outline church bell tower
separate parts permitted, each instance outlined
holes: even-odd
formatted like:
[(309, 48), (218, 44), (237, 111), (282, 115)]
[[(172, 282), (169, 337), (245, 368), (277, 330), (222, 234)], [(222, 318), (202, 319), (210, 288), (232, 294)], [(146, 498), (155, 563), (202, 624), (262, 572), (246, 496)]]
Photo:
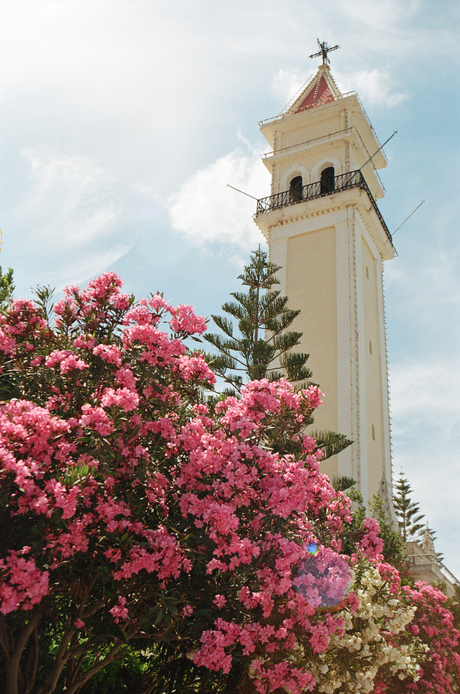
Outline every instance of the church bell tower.
[(310, 354), (309, 366), (326, 397), (315, 418), (316, 429), (336, 431), (347, 435), (354, 443), (332, 459), (325, 461), (323, 471), (330, 476), (349, 476), (356, 481), (366, 504), (377, 491), (381, 494), (392, 517), (390, 433), (383, 286), (382, 282), (383, 262), (395, 256), (392, 238), (375, 201), (385, 195), (377, 171), (388, 163), (356, 92), (341, 94), (330, 72), (326, 42), (320, 45), (323, 62), (315, 75), (279, 116), (261, 122), (261, 130), (272, 150), (262, 158), (272, 176), (271, 195), (258, 201), (255, 220), (267, 240), (271, 261), (282, 267), (278, 274), (281, 292), (288, 296), (290, 307), (301, 310), (292, 327), (304, 333), (299, 350)]

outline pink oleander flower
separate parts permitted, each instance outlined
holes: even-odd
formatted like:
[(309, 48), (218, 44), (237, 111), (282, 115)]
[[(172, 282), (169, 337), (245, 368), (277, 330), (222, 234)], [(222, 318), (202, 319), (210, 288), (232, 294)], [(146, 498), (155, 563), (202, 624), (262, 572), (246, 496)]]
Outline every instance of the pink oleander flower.
[(114, 620), (117, 624), (120, 620), (126, 621), (129, 616), (129, 612), (125, 605), (126, 605), (126, 597), (119, 596), (117, 604), (112, 608), (109, 611), (114, 618)]
[(383, 542), (382, 537), (379, 537), (380, 527), (377, 520), (373, 518), (366, 518), (363, 522), (363, 529), (365, 530), (365, 534), (362, 539), (360, 544), (360, 548), (364, 555), (370, 559), (382, 558)]
[(151, 297), (146, 301), (151, 310), (157, 313), (165, 309), (169, 309), (169, 305), (160, 294), (156, 294)]
[(87, 427), (96, 431), (102, 436), (106, 436), (113, 432), (113, 424), (105, 412), (101, 407), (93, 407), (88, 404), (82, 405), (82, 414), (80, 418), (80, 422), (82, 426)]
[(16, 343), (15, 339), (6, 334), (2, 328), (0, 328), (0, 351), (1, 351), (7, 354), (14, 355), (16, 348)]
[(40, 603), (43, 597), (49, 592), (49, 572), (38, 569), (33, 558), (27, 559), (21, 556), (22, 552), (15, 552), (9, 549), (9, 557), (5, 560), (0, 558), (0, 571), (5, 574), (0, 585), (0, 612), (4, 615), (19, 609), (26, 610), (31, 610), (35, 604)]
[(305, 448), (306, 452), (310, 453), (313, 452), (316, 446), (316, 439), (313, 438), (309, 436), (305, 435), (302, 440), (304, 448)]
[(75, 370), (83, 370), (88, 368), (88, 364), (81, 359), (77, 358), (75, 354), (67, 350), (54, 350), (49, 356), (44, 363), (50, 368), (59, 365), (61, 374), (66, 374), (70, 371)]
[(311, 386), (305, 390), (301, 392), (308, 402), (311, 408), (311, 409), (315, 409), (322, 404), (324, 395), (321, 391), (317, 386)]
[(183, 380), (187, 382), (192, 380), (205, 381), (211, 384), (216, 383), (216, 377), (214, 373), (207, 364), (203, 356), (201, 355), (190, 356), (184, 355), (178, 358), (177, 367), (178, 373)]
[(115, 345), (98, 344), (94, 347), (92, 351), (94, 355), (99, 356), (103, 359), (109, 364), (113, 364), (118, 367), (121, 367), (122, 363), (122, 354), (120, 349)]
[(126, 412), (136, 409), (139, 404), (139, 398), (137, 393), (127, 388), (120, 388), (116, 389), (110, 388), (106, 388), (101, 399), (101, 404), (103, 408), (116, 407), (120, 407)]
[(69, 519), (75, 515), (80, 488), (76, 485), (75, 485), (69, 490), (60, 482), (54, 479), (52, 479), (45, 482), (45, 488), (48, 493), (54, 497), (54, 503), (56, 507), (62, 509), (62, 519)]
[(171, 310), (173, 317), (168, 323), (177, 334), (182, 332), (190, 335), (195, 334), (201, 335), (206, 329), (206, 322), (203, 317), (195, 315), (192, 306), (180, 305)]
[(136, 379), (131, 369), (127, 368), (121, 368), (116, 371), (115, 377), (117, 385), (123, 387), (130, 389), (128, 390), (136, 391)]

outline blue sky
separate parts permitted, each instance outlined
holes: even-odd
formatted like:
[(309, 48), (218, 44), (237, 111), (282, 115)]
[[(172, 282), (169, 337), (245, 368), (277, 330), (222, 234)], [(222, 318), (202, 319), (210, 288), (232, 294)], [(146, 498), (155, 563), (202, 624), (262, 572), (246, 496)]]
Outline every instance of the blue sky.
[(319, 64), (307, 57), (317, 50), (316, 37), (342, 47), (330, 55), (332, 72), (342, 91), (357, 90), (381, 142), (399, 130), (385, 149), (390, 164), (380, 173), (387, 192), (379, 206), (391, 231), (424, 199), (424, 204), (394, 237), (399, 256), (386, 264), (385, 279), (391, 391), (394, 469), (406, 473), (428, 522), (438, 533), (436, 549), (444, 553), (447, 566), (460, 577), (459, 529), (460, 473), (460, 265), (458, 176), (460, 115), (458, 86), (460, 5), (457, 0), (276, 0), (230, 1), (202, 0), (58, 0), (1, 0), (2, 40), (0, 44), (0, 225), (3, 231), (2, 267), (14, 267), (18, 297), (30, 296), (30, 287), (46, 283), (60, 290), (66, 284), (84, 282), (106, 269), (116, 269), (137, 298), (159, 289), (174, 303), (192, 303), (200, 314), (218, 313), (229, 292), (239, 288), (236, 277), (249, 253), (262, 240), (252, 219), (254, 201), (226, 187), (228, 183), (259, 198), (269, 193), (268, 177), (259, 155), (269, 149), (258, 131), (257, 121), (276, 115)]

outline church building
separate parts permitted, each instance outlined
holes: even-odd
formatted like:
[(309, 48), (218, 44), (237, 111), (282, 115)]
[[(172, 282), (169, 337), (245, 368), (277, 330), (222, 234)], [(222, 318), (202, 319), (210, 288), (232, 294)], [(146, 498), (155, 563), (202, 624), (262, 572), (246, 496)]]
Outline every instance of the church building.
[(330, 476), (346, 476), (354, 478), (366, 504), (379, 491), (390, 514), (394, 518), (391, 500), (391, 454), (383, 276), (383, 263), (396, 255), (392, 238), (376, 203), (385, 193), (377, 171), (386, 166), (387, 160), (358, 95), (353, 92), (342, 94), (330, 73), (327, 44), (319, 42), (322, 62), (315, 75), (278, 116), (261, 122), (261, 130), (272, 150), (262, 158), (271, 175), (271, 195), (258, 201), (255, 220), (267, 240), (271, 261), (282, 267), (278, 274), (281, 292), (289, 297), (289, 307), (302, 310), (292, 326), (304, 334), (299, 350), (310, 354), (309, 366), (326, 397), (315, 418), (315, 428), (341, 432), (353, 441), (352, 445), (324, 463), (323, 471)]

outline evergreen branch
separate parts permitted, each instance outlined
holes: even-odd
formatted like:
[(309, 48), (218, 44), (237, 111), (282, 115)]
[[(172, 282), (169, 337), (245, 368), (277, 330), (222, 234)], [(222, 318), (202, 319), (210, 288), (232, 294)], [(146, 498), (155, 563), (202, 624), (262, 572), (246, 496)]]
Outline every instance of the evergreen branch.
[(316, 431), (309, 434), (316, 439), (317, 447), (322, 449), (324, 452), (323, 461), (337, 454), (352, 444), (354, 441), (349, 440), (345, 435), (328, 431)]

